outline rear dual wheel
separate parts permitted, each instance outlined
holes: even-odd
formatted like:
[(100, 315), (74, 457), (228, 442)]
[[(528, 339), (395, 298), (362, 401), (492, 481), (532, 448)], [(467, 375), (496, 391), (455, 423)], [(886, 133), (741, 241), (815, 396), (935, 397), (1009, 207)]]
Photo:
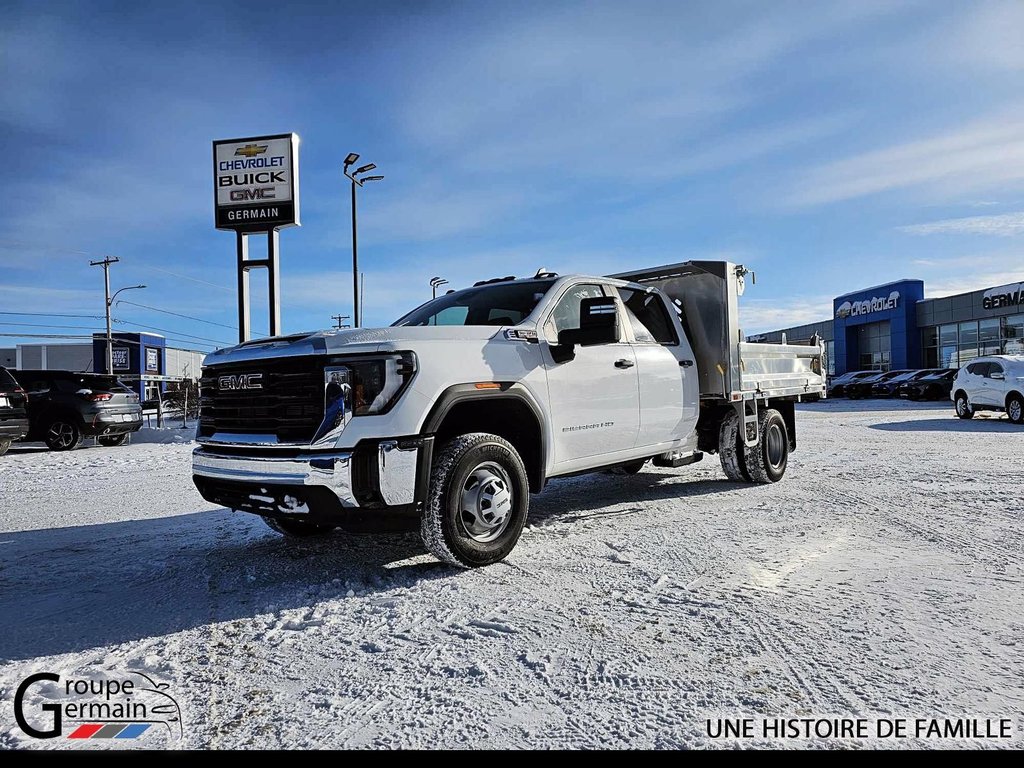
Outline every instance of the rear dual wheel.
[(731, 408), (720, 425), (719, 454), (723, 469), (727, 477), (734, 482), (752, 482), (762, 484), (774, 483), (782, 479), (788, 466), (789, 444), (788, 431), (781, 413), (774, 409), (762, 409), (758, 415), (758, 443), (750, 448), (745, 445), (739, 415)]

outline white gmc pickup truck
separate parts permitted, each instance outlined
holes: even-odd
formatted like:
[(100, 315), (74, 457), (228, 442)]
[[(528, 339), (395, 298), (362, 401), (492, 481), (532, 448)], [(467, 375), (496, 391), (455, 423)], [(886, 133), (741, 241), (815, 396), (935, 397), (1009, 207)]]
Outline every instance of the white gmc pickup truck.
[(201, 416), (193, 462), (194, 483), (209, 501), (262, 516), (271, 528), (291, 536), (321, 535), (339, 527), (351, 531), (419, 528), (426, 547), (440, 559), (461, 567), (483, 566), (504, 559), (515, 546), (527, 518), (530, 493), (540, 493), (551, 478), (601, 470), (622, 474), (639, 472), (648, 460), (658, 467), (678, 467), (700, 461), (705, 453), (718, 453), (726, 476), (736, 482), (772, 483), (782, 479), (797, 438), (793, 404), (802, 397), (825, 395), (821, 347), (747, 343), (739, 329), (737, 303), (747, 271), (732, 263), (695, 261), (603, 277), (538, 272), (533, 278), (488, 280), (437, 298), (408, 313), (389, 328), (325, 331), (251, 341), (208, 356), (201, 384)]

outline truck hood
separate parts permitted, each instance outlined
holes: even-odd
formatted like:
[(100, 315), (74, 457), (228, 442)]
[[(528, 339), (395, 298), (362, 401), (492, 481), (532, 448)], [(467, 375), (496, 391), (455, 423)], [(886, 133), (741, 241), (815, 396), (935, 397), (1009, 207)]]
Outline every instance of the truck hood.
[(489, 326), (405, 326), (399, 327), (347, 329), (316, 331), (255, 340), (213, 352), (206, 357), (205, 366), (261, 359), (319, 354), (361, 353), (407, 349), (415, 350), (418, 344), (426, 343), (470, 341), (486, 341), (501, 332), (501, 328)]

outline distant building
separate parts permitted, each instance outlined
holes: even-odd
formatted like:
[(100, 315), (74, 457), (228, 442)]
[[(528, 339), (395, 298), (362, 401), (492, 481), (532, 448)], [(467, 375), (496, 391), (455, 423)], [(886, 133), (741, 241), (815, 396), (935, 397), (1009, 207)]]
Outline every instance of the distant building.
[(780, 342), (784, 336), (789, 343), (807, 342), (814, 334), (824, 342), (830, 374), (838, 375), (855, 370), (884, 370), (924, 368), (957, 368), (977, 356), (999, 354), (1024, 355), (1024, 282), (986, 288), (947, 297), (924, 299), (924, 281), (906, 279), (837, 296), (833, 302), (833, 318), (749, 336), (750, 341)]
[[(205, 353), (199, 351), (167, 347), (165, 338), (159, 334), (118, 332), (113, 334), (113, 373), (121, 377), (146, 400), (155, 398), (158, 386), (165, 390), (178, 386), (173, 382), (145, 381), (145, 377), (199, 380)], [(106, 338), (104, 334), (95, 334), (92, 342), (51, 344), (19, 344), (16, 348), (0, 348), (0, 366), (17, 369), (40, 369), (106, 373)]]

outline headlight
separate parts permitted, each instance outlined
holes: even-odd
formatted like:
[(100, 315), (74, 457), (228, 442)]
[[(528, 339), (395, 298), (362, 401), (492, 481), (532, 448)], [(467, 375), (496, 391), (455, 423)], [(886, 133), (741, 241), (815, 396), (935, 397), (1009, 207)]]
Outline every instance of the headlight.
[(324, 370), (324, 418), (313, 442), (330, 441), (343, 431), (349, 420), (356, 416), (382, 414), (388, 412), (401, 397), (416, 372), (416, 357), (412, 351), (388, 355), (329, 359)]

